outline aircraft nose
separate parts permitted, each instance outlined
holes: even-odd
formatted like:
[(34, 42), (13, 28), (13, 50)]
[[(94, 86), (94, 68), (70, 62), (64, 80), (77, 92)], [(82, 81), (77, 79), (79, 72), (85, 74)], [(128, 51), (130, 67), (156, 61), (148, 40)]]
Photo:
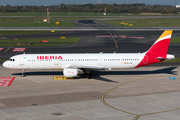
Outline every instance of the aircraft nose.
[(8, 63), (6, 62), (4, 62), (3, 65), (3, 67), (7, 68), (8, 67)]

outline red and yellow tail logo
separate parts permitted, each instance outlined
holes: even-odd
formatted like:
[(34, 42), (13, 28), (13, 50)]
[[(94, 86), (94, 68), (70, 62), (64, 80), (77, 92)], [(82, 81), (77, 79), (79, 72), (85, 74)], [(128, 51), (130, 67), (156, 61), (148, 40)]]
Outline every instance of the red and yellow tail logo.
[(147, 53), (160, 54), (165, 54), (166, 55), (168, 50), (169, 44), (171, 38), (172, 32), (172, 30), (167, 30), (162, 33), (162, 34), (152, 46), (147, 52)]
[(162, 34), (151, 47), (146, 53), (145, 51), (145, 55), (143, 59), (136, 67), (139, 67), (148, 65), (164, 61), (166, 58), (167, 57), (167, 53), (171, 37), (173, 31), (171, 30), (165, 30)]

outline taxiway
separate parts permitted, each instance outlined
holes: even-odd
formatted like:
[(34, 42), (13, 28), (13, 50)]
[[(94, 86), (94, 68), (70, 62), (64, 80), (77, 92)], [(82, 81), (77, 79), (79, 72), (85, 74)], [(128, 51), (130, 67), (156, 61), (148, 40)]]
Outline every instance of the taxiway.
[[(76, 77), (75, 79), (65, 80), (53, 80), (53, 76), (62, 75), (62, 71), (50, 71), (30, 70), (26, 71), (26, 77), (20, 77), (21, 71), (7, 69), (0, 67), (0, 77), (11, 76), (16, 77), (10, 87), (0, 87), (0, 114), (2, 120), (19, 120), (23, 119), (30, 120), (67, 120), (71, 119), (76, 120), (90, 120), (94, 119), (99, 120), (119, 119), (124, 120), (132, 120), (137, 117), (140, 120), (145, 120), (156, 119), (161, 120), (178, 119), (180, 110), (179, 100), (180, 98), (180, 84), (179, 80), (180, 78), (179, 74), (180, 70), (178, 66), (166, 66), (162, 67), (145, 67), (134, 69), (117, 69), (110, 71), (92, 72), (93, 79), (89, 79)], [(173, 76), (177, 79), (175, 80), (168, 79)]]

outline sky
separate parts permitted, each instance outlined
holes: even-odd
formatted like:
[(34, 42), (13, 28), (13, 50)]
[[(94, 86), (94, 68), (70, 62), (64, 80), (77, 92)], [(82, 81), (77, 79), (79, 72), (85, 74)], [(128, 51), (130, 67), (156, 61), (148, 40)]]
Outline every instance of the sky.
[[(0, 4), (3, 4), (8, 5), (6, 4), (15, 5), (38, 5), (36, 6), (41, 5), (58, 5), (62, 3), (67, 4), (84, 4), (89, 3), (96, 4), (100, 2), (100, 0), (0, 0)], [(101, 3), (110, 4), (114, 4), (114, 3), (118, 4), (122, 4), (126, 3), (124, 4), (133, 3), (144, 3), (148, 5), (149, 4), (153, 5), (153, 4), (170, 5), (180, 5), (180, 0), (101, 0)]]

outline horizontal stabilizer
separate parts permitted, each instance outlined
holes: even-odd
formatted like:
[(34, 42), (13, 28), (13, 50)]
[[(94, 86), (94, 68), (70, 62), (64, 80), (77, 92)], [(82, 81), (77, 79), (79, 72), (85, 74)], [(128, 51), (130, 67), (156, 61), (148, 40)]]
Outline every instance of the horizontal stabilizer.
[(158, 57), (155, 59), (162, 61), (162, 60), (166, 60), (167, 59), (162, 57)]

